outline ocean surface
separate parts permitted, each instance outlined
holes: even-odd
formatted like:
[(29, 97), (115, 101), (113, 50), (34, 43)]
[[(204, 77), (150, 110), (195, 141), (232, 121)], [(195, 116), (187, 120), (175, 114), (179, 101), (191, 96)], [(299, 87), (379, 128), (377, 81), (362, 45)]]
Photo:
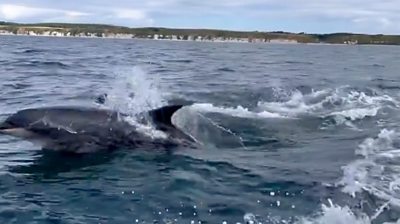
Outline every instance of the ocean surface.
[[(0, 121), (16, 111), (31, 107), (65, 105), (96, 107), (107, 107), (130, 115), (133, 120), (137, 113), (177, 102), (190, 103), (173, 116), (174, 123), (197, 140), (196, 148), (179, 147), (167, 153), (161, 148), (122, 149), (107, 153), (93, 153), (82, 156), (69, 156), (41, 151), (40, 146), (9, 136), (0, 135), (0, 223), (108, 223), (112, 224), (127, 223), (256, 223), (337, 224), (400, 223), (400, 166), (400, 48), (393, 46), (297, 45), (182, 42), (163, 41), (0, 36)], [(96, 104), (96, 98), (105, 92), (109, 96), (104, 105)]]

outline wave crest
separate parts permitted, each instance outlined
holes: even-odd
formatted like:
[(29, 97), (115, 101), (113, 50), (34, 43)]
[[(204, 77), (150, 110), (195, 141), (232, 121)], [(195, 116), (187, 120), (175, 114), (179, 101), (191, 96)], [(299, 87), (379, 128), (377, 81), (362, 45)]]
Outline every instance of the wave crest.
[(371, 218), (364, 214), (358, 216), (347, 206), (342, 207), (338, 205), (333, 204), (333, 203), (330, 199), (328, 205), (322, 204), (322, 211), (316, 216), (312, 218), (301, 218), (298, 224), (353, 224), (371, 224)]
[(365, 191), (393, 204), (400, 207), (400, 134), (393, 130), (382, 129), (376, 138), (368, 138), (363, 141), (356, 150), (355, 153), (360, 158), (343, 167), (343, 177), (338, 183), (338, 185), (343, 186), (342, 191), (355, 197), (358, 192)]
[(236, 107), (221, 107), (215, 106), (212, 104), (207, 103), (203, 103), (201, 104), (194, 104), (194, 105), (190, 107), (198, 111), (202, 112), (215, 113), (219, 113), (242, 118), (282, 118), (286, 117), (276, 113), (274, 113), (266, 111), (255, 112), (251, 111), (247, 108), (243, 107), (240, 105)]
[(342, 87), (334, 89), (327, 89), (316, 91), (313, 90), (309, 93), (305, 94), (298, 90), (282, 93), (282, 89), (277, 89), (275, 98), (284, 98), (284, 100), (269, 102), (259, 101), (257, 105), (259, 109), (272, 113), (276, 113), (282, 116), (297, 118), (304, 116), (315, 116), (324, 119), (333, 119), (335, 124), (338, 125), (349, 123), (348, 121), (362, 120), (369, 117), (374, 117), (379, 115), (381, 110), (388, 107), (391, 108), (399, 108), (399, 104), (397, 100), (385, 94), (367, 93), (359, 90), (355, 90), (349, 87)]

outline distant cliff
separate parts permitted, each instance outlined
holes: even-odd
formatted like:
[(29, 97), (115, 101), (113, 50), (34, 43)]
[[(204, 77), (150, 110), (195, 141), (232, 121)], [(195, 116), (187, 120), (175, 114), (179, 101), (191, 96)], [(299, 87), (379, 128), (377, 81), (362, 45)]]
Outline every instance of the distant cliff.
[(255, 31), (251, 32), (205, 29), (177, 29), (150, 27), (140, 28), (132, 28), (120, 26), (93, 24), (77, 24), (55, 23), (23, 24), (4, 22), (0, 22), (0, 34), (15, 35), (57, 36), (74, 37), (91, 37), (96, 38), (100, 37), (107, 38), (137, 38), (175, 40), (204, 41), (237, 42), (260, 42), (283, 43), (318, 43), (341, 44), (369, 44), (392, 45), (400, 45), (400, 35), (373, 35), (345, 33), (321, 34), (292, 33), (279, 31), (271, 32), (259, 32)]

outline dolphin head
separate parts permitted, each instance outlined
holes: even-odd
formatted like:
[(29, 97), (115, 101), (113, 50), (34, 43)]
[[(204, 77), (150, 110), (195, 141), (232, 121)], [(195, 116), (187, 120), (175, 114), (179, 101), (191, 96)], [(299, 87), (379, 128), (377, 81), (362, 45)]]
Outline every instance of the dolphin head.
[(14, 125), (13, 125), (6, 120), (0, 123), (0, 131), (6, 130), (14, 127)]
[(0, 130), (2, 131), (10, 129), (19, 128), (23, 128), (28, 126), (39, 118), (35, 112), (30, 110), (22, 110), (10, 116), (4, 121), (0, 124)]
[(17, 120), (15, 115), (13, 115), (9, 117), (6, 120), (1, 123), (0, 124), (0, 132), (4, 133), (12, 129), (21, 128), (21, 123), (18, 118)]
[(0, 133), (17, 137), (26, 138), (31, 138), (33, 135), (33, 133), (32, 133), (23, 127), (13, 124), (13, 123), (6, 120), (0, 124)]
[(8, 135), (10, 135), (18, 137), (27, 138), (32, 137), (32, 133), (28, 130), (30, 125), (34, 123), (36, 121), (40, 119), (40, 114), (26, 110), (25, 111), (21, 111), (14, 114), (9, 117), (4, 121), (0, 124), (0, 133)]

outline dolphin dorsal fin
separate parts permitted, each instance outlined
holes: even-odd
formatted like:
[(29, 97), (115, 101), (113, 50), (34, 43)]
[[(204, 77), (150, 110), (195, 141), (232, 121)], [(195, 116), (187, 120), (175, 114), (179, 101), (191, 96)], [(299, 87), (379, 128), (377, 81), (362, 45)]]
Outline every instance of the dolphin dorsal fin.
[(167, 106), (152, 110), (148, 112), (153, 121), (156, 125), (161, 125), (174, 126), (171, 119), (173, 115), (175, 112), (183, 107), (183, 105), (169, 105), (171, 106)]

